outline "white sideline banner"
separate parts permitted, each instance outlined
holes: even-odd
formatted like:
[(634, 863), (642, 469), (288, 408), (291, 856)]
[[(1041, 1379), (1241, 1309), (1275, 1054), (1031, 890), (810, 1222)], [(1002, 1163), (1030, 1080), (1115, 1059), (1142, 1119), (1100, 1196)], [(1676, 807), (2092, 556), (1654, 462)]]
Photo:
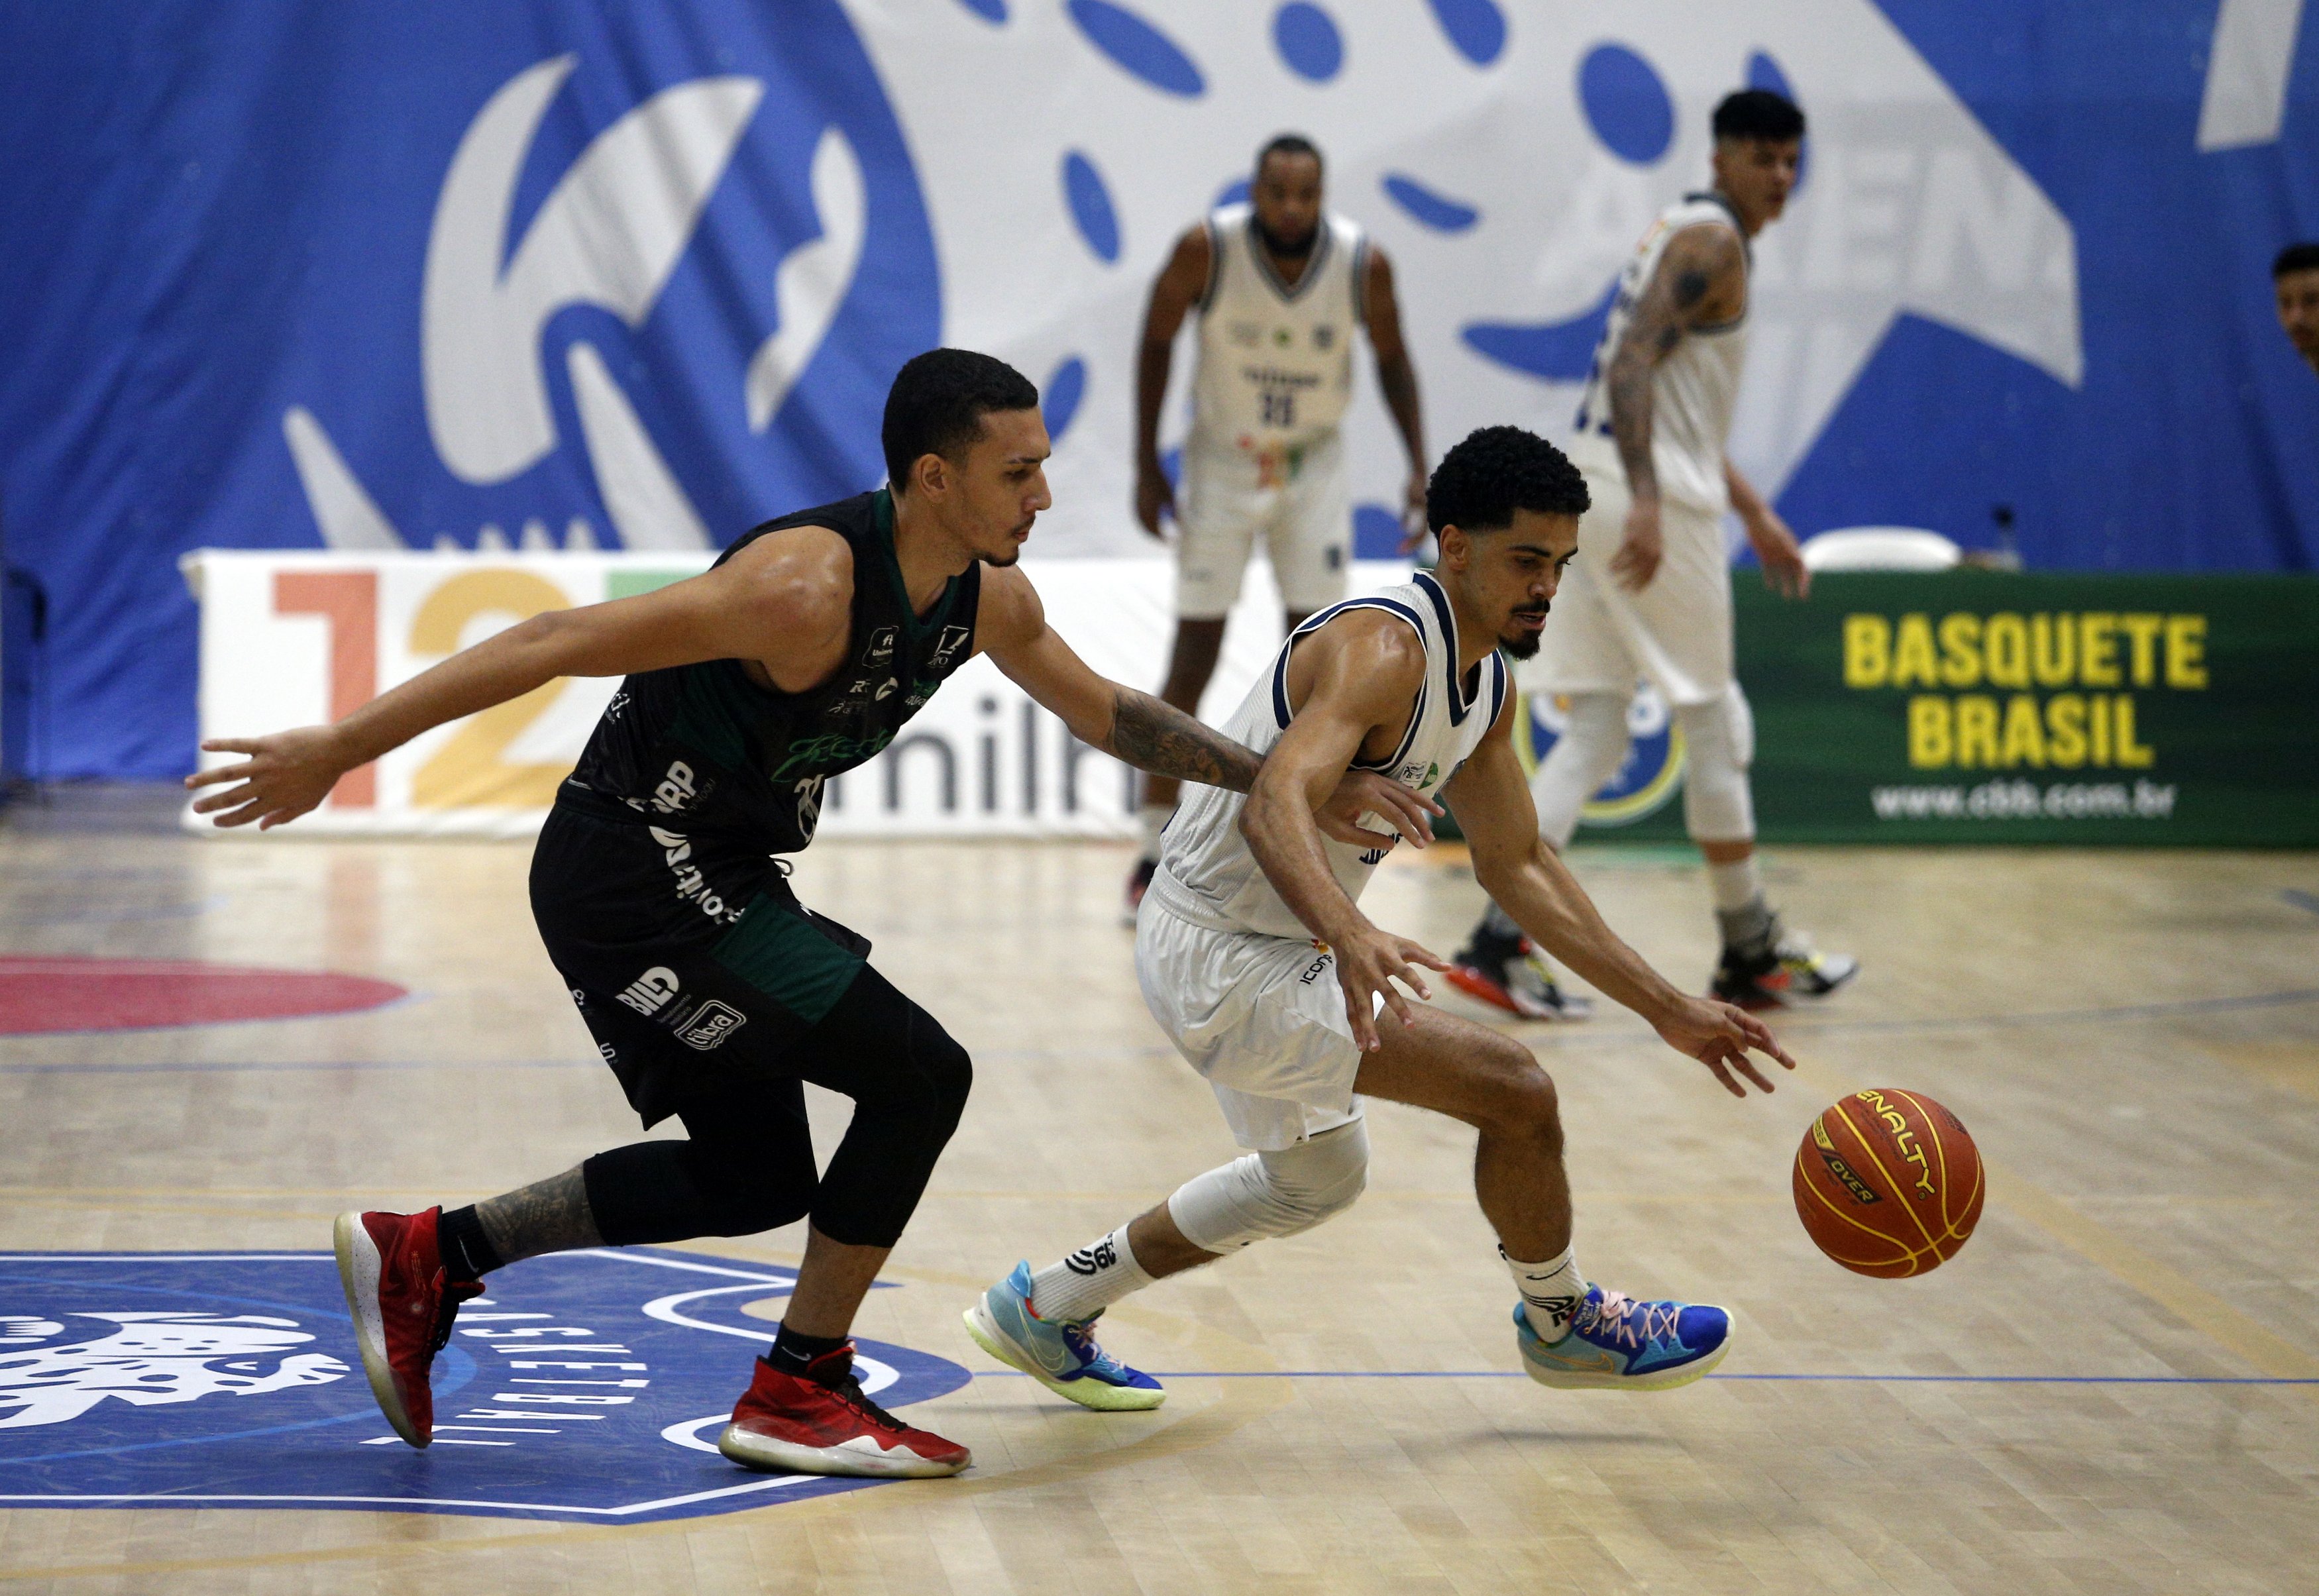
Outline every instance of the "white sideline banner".
[[(248, 736), (336, 719), (447, 656), (534, 614), (645, 592), (705, 570), (708, 554), (385, 553), (373, 555), (203, 550), (180, 562), (200, 609), (199, 718), (202, 739)], [(1125, 767), (1085, 745), (982, 657), (960, 671), (878, 757), (826, 786), (817, 834), (824, 836), (1124, 836), (1133, 830), (1133, 792)], [(563, 679), (511, 702), (437, 728), (343, 779), (323, 807), (266, 834), (528, 836), (536, 833), (618, 682), (611, 679)], [(1051, 625), (1098, 673), (1150, 691), (1160, 682), (1173, 634), (1173, 565), (1166, 557), (1025, 560)], [(1223, 659), (1202, 710), (1212, 723), (1228, 715), (1277, 646), (1281, 623), (1277, 594), (1259, 555), (1228, 625)], [(1405, 564), (1357, 562), (1351, 591), (1368, 591), (1407, 578)], [(254, 827), (221, 832), (187, 808), (183, 824), (202, 834), (257, 837)], [(239, 755), (203, 753), (203, 769), (236, 762)]]

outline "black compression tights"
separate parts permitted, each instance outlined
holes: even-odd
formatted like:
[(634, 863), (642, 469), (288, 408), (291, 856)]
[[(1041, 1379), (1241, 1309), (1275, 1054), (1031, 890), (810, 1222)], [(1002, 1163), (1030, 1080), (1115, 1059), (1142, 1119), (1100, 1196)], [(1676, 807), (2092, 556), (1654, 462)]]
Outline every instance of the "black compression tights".
[[(865, 965), (844, 996), (798, 1044), (786, 1061), (793, 1073), (724, 1086), (687, 1102), (678, 1112), (690, 1140), (642, 1141), (599, 1154), (582, 1165), (587, 1195), (599, 1233), (608, 1244), (639, 1244), (755, 1233), (810, 1215), (816, 1230), (844, 1244), (887, 1247), (897, 1241), (962, 1112), (973, 1074), (969, 1056), (931, 1016)], [(817, 1177), (799, 1080), (811, 1082), (854, 1099), (854, 1115), (822, 1179)]]

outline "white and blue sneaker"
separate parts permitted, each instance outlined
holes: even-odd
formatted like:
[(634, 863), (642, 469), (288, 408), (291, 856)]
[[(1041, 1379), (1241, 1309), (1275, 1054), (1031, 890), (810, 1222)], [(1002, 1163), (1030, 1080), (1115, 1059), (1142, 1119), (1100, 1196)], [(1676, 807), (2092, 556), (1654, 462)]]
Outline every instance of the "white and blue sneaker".
[(1667, 1301), (1638, 1301), (1593, 1285), (1571, 1319), (1568, 1334), (1550, 1345), (1537, 1333), (1520, 1303), (1513, 1312), (1524, 1371), (1535, 1381), (1552, 1387), (1656, 1391), (1696, 1382), (1717, 1366), (1728, 1349), (1729, 1319), (1723, 1308)]
[(1167, 1393), (1155, 1379), (1105, 1355), (1089, 1332), (1100, 1312), (1083, 1321), (1051, 1321), (1039, 1318), (1031, 1308), (1032, 1281), (1026, 1260), (1019, 1263), (1006, 1278), (993, 1285), (962, 1315), (967, 1332), (988, 1355), (1033, 1378), (1055, 1393), (1091, 1409), (1110, 1411), (1150, 1410), (1161, 1404)]

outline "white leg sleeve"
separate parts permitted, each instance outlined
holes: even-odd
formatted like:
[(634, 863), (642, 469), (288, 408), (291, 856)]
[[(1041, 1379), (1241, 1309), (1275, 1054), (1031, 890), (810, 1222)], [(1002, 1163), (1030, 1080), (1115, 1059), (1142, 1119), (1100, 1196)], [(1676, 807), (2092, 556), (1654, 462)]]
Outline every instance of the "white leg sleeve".
[(1250, 1154), (1187, 1182), (1169, 1199), (1169, 1214), (1186, 1239), (1207, 1252), (1232, 1253), (1259, 1240), (1294, 1235), (1312, 1228), (1352, 1204), (1365, 1187), (1369, 1149), (1365, 1122), (1358, 1120), (1284, 1150)]
[(1558, 738), (1532, 777), (1531, 786), (1541, 837), (1558, 850), (1568, 845), (1585, 801), (1609, 780), (1625, 754), (1630, 739), (1625, 722), (1626, 699), (1613, 694), (1586, 693), (1571, 698), (1565, 735)]
[(1748, 771), (1752, 761), (1754, 733), (1751, 709), (1736, 682), (1718, 698), (1702, 704), (1678, 707), (1674, 712), (1686, 741), (1683, 804), (1687, 831), (1695, 841), (1738, 841), (1754, 839), (1755, 832)]

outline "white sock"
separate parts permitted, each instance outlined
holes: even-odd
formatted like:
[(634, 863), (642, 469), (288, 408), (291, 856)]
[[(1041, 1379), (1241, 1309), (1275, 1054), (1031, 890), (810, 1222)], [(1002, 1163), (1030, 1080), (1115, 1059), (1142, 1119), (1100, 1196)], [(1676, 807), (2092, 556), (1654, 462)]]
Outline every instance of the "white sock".
[(1589, 1290), (1587, 1283), (1575, 1264), (1575, 1248), (1566, 1249), (1557, 1258), (1544, 1263), (1529, 1263), (1514, 1260), (1501, 1245), (1500, 1256), (1507, 1263), (1524, 1303), (1524, 1312), (1533, 1330), (1550, 1345), (1567, 1336), (1571, 1318)]
[(1160, 857), (1162, 831), (1176, 811), (1173, 805), (1147, 802), (1139, 807), (1138, 816), (1142, 836), (1141, 859), (1156, 861)]
[(1125, 1225), (1103, 1239), (1033, 1274), (1031, 1301), (1033, 1312), (1048, 1322), (1083, 1322), (1111, 1304), (1153, 1283), (1137, 1261), (1129, 1244)]
[(1747, 907), (1763, 891), (1755, 856), (1752, 852), (1744, 859), (1729, 863), (1708, 863), (1706, 867), (1710, 878), (1714, 906), (1719, 912), (1732, 914)]

